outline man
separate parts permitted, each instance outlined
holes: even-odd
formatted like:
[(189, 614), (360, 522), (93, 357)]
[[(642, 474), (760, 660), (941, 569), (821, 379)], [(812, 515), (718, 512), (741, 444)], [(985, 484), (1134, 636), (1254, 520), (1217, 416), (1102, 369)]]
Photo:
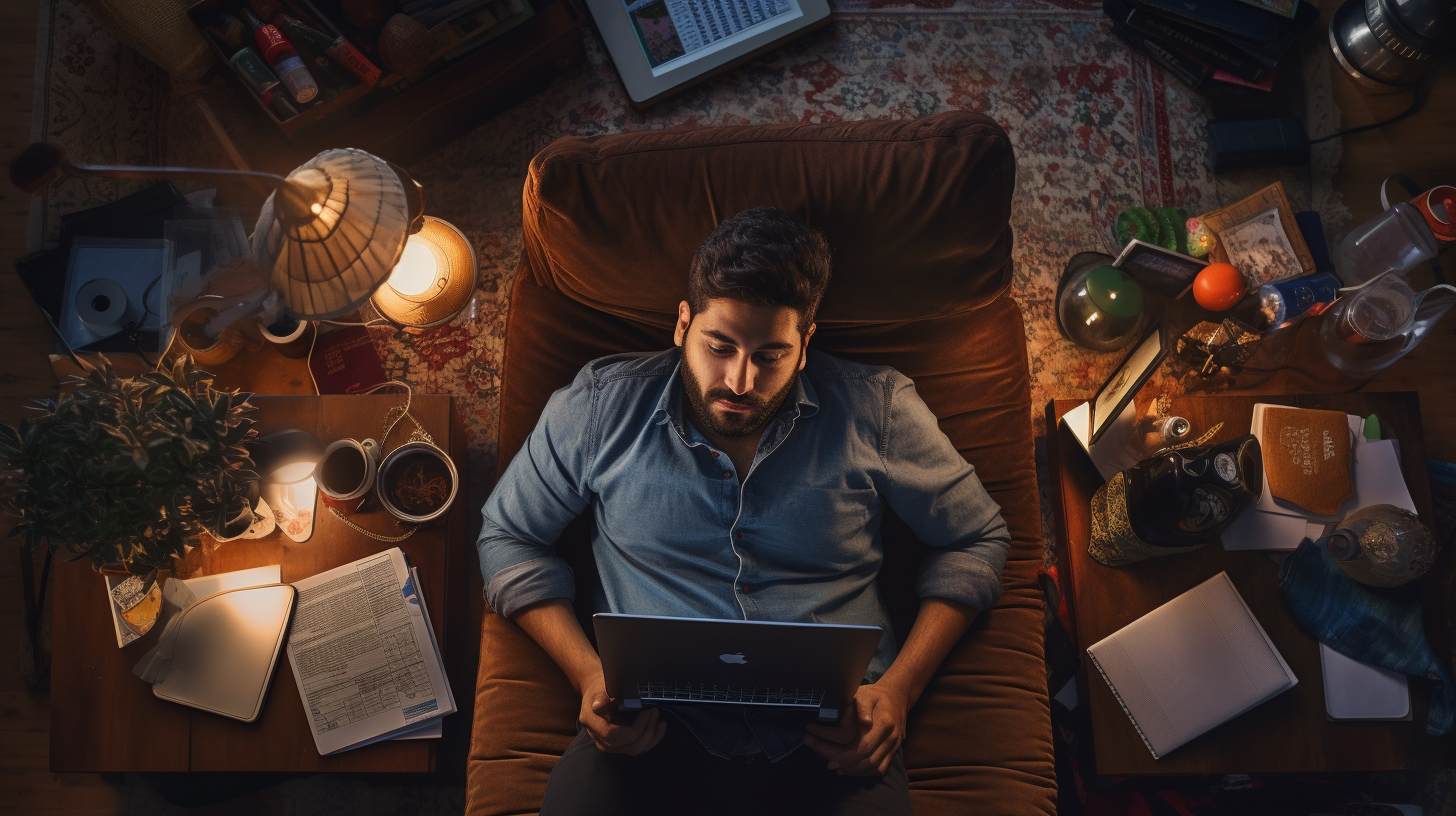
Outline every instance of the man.
[[(673, 349), (661, 353), (617, 355), (596, 360), (550, 399), (534, 431), (486, 503), (479, 548), (489, 605), (517, 623), (549, 653), (582, 696), (579, 735), (551, 773), (542, 814), (743, 813), (909, 813), (908, 784), (900, 752), (908, 711), (976, 613), (996, 603), (1010, 538), (998, 509), (906, 378), (889, 368), (852, 364), (809, 349), (814, 317), (830, 276), (830, 255), (823, 235), (775, 208), (755, 208), (724, 222), (699, 249), (690, 269), (689, 300), (680, 304)], [(630, 724), (614, 724), (600, 662), (573, 613), (574, 578), (551, 546), (570, 520), (589, 509), (594, 517), (592, 544), (598, 568), (597, 609), (629, 614), (880, 625), (886, 630), (853, 705), (839, 726), (823, 726), (761, 708), (715, 710), (684, 705), (649, 709)], [(878, 524), (888, 506), (930, 547), (918, 581), (920, 613), (899, 652), (875, 583), (882, 556)]]

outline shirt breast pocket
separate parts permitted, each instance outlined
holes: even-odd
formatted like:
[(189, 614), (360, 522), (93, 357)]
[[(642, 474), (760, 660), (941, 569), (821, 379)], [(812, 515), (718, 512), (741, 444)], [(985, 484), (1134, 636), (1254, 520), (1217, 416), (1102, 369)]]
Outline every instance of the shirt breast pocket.
[(833, 575), (862, 568), (870, 557), (871, 525), (880, 512), (880, 499), (877, 490), (840, 487), (830, 488), (796, 486), (777, 495), (770, 539), (784, 566), (818, 575)]

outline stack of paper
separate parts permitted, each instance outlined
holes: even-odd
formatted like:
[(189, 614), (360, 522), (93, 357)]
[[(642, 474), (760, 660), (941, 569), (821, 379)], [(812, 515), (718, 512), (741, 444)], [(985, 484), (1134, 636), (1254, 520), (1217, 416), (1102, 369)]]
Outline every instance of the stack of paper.
[[(1343, 503), (1338, 513), (1331, 515), (1316, 515), (1273, 497), (1265, 478), (1262, 493), (1255, 505), (1242, 512), (1221, 536), (1225, 550), (1294, 550), (1306, 536), (1316, 541), (1322, 537), (1327, 523), (1339, 521), (1356, 509), (1377, 504), (1391, 504), (1416, 512), (1401, 471), (1395, 440), (1367, 440), (1362, 432), (1363, 419), (1349, 414), (1348, 421), (1354, 440), (1354, 494)], [(1251, 432), (1260, 437), (1264, 412), (1269, 404), (1255, 404)]]
[(319, 753), (327, 755), (388, 739), (439, 736), (440, 718), (457, 711), (415, 571), (408, 567), (401, 549), (394, 548), (295, 583), (299, 595), (290, 628), (288, 654)]

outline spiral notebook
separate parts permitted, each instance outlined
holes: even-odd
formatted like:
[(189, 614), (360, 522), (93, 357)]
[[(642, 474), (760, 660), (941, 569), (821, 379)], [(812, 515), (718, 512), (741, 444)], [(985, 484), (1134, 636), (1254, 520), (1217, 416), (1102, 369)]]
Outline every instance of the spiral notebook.
[(1160, 758), (1204, 733), (1293, 687), (1298, 681), (1224, 571), (1161, 606), (1088, 648), (1087, 653), (1155, 758)]

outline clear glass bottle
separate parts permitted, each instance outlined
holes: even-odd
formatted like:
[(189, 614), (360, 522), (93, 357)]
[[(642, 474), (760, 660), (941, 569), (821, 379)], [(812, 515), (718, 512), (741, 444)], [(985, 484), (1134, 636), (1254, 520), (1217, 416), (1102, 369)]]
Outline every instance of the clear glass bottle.
[(1361, 508), (1347, 516), (1325, 540), (1325, 546), (1344, 572), (1361, 583), (1381, 587), (1396, 587), (1420, 577), (1430, 568), (1437, 553), (1437, 546), (1433, 536), (1414, 514), (1402, 508), (1386, 504)]

